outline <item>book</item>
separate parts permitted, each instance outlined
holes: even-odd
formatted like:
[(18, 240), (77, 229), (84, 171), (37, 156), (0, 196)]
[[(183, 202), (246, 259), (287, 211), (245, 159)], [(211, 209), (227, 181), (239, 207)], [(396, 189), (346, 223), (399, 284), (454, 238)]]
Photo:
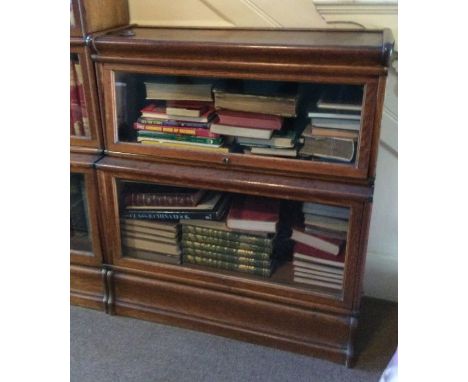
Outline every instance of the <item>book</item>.
[(162, 119), (155, 118), (139, 117), (136, 123), (144, 125), (146, 130), (161, 131), (156, 129), (161, 126), (168, 127), (174, 127), (195, 128), (208, 129), (211, 125), (212, 121), (216, 121), (216, 118), (205, 123), (201, 122), (186, 121)]
[(78, 92), (77, 82), (77, 78), (73, 61), (70, 61), (70, 123), (71, 125), (70, 130), (71, 134), (76, 136), (80, 136), (84, 135), (84, 131), (82, 119), (82, 111), (80, 103), (80, 98)]
[(167, 101), (166, 106), (166, 113), (169, 115), (179, 116), (194, 117), (199, 117), (211, 108), (211, 109), (215, 108), (212, 102), (190, 101)]
[(182, 225), (182, 240), (186, 241), (197, 242), (226, 247), (237, 249), (243, 249), (252, 250), (269, 254), (273, 254), (273, 239), (267, 240), (262, 240), (259, 238), (254, 236), (240, 235), (238, 240), (230, 240), (225, 237), (221, 237), (212, 232), (204, 232), (205, 234), (195, 233), (197, 227), (193, 227), (188, 225)]
[(156, 231), (161, 232), (166, 232), (175, 236), (179, 230), (179, 224), (176, 222), (154, 221), (143, 220), (131, 219), (120, 219), (121, 226), (126, 226), (127, 228), (140, 229), (147, 229)]
[(308, 124), (302, 133), (302, 136), (310, 138), (319, 137), (324, 137), (341, 138), (357, 140), (359, 137), (359, 132), (357, 131), (340, 129), (326, 128), (313, 126), (312, 124)]
[(336, 86), (327, 86), (322, 93), (317, 103), (317, 109), (335, 109), (347, 111), (361, 111), (362, 109), (363, 88), (361, 86), (351, 85), (340, 85)]
[(343, 279), (343, 275), (341, 274), (336, 274), (328, 272), (322, 271), (306, 268), (294, 266), (293, 269), (294, 274), (301, 275), (301, 277), (306, 277), (313, 278), (314, 276), (318, 276), (325, 277), (331, 280), (332, 279), (338, 281), (342, 281)]
[(360, 131), (360, 124), (361, 124), (360, 120), (354, 120), (334, 118), (311, 118), (310, 123), (315, 127), (319, 127), (333, 129), (349, 130), (356, 131)]
[(326, 238), (336, 239), (341, 240), (346, 240), (347, 238), (347, 232), (335, 231), (322, 228), (321, 227), (311, 226), (304, 224), (304, 231), (305, 233), (309, 233), (313, 235), (322, 236)]
[(351, 120), (355, 120), (359, 121), (361, 117), (360, 111), (347, 110), (345, 111), (337, 109), (332, 109), (324, 110), (316, 109), (308, 112), (307, 116), (310, 118), (334, 119)]
[[(137, 142), (141, 143), (142, 142), (153, 142), (159, 144), (176, 144), (180, 146), (178, 147), (183, 147), (194, 146), (206, 148), (220, 148), (223, 144), (222, 139), (221, 142), (216, 144), (212, 143), (196, 142), (193, 140), (171, 139), (155, 138), (143, 136), (137, 136)], [(210, 140), (210, 137), (205, 139)], [(200, 140), (204, 140), (201, 137)]]
[(232, 255), (227, 253), (221, 252), (219, 253), (207, 251), (189, 247), (182, 247), (183, 255), (197, 256), (198, 257), (229, 262), (229, 263), (249, 265), (260, 268), (272, 268), (272, 261), (268, 258), (263, 259), (256, 257), (246, 257), (238, 255)]
[(201, 189), (187, 188), (154, 184), (135, 182), (129, 182), (124, 182), (123, 194), (124, 192), (124, 206), (195, 206), (204, 198), (208, 191)]
[(294, 270), (298, 269), (307, 270), (319, 271), (320, 272), (338, 275), (340, 275), (342, 278), (344, 274), (344, 269), (343, 269), (336, 267), (331, 267), (327, 265), (320, 264), (309, 261), (304, 261), (296, 259), (294, 259), (292, 263), (293, 263)]
[(179, 246), (175, 243), (171, 244), (159, 241), (154, 240), (150, 240), (137, 237), (131, 235), (126, 233), (122, 233), (122, 245), (126, 247), (138, 249), (151, 252), (162, 253), (170, 255), (178, 256), (181, 252)]
[(279, 116), (273, 115), (264, 114), (247, 112), (240, 111), (224, 110), (218, 110), (217, 113), (219, 119), (219, 123), (225, 125), (231, 125), (235, 126), (259, 129), (276, 130), (280, 130), (283, 124), (283, 118)]
[(182, 232), (184, 232), (207, 236), (221, 240), (235, 241), (239, 241), (263, 247), (272, 247), (273, 239), (272, 235), (266, 232), (259, 232), (251, 231), (248, 233), (232, 229), (227, 226), (225, 221), (190, 220), (181, 222)]
[(304, 202), (302, 206), (302, 212), (306, 214), (312, 214), (343, 219), (349, 219), (350, 211), (349, 207), (342, 207), (310, 202)]
[(161, 119), (182, 121), (197, 122), (205, 123), (209, 122), (215, 118), (216, 116), (213, 109), (208, 109), (203, 114), (198, 117), (189, 117), (177, 115), (178, 116), (166, 114), (166, 108), (153, 103), (146, 106), (140, 110), (142, 117), (146, 118)]
[(302, 277), (294, 276), (294, 282), (311, 285), (329, 288), (330, 289), (340, 290), (342, 289), (342, 285), (313, 279), (310, 279)]
[(163, 253), (151, 252), (133, 248), (123, 247), (122, 252), (124, 257), (128, 257), (155, 262), (165, 263), (170, 264), (177, 264), (175, 265), (181, 264), (182, 260), (180, 255), (176, 256), (172, 255), (168, 255)]
[(128, 219), (166, 220), (173, 221), (188, 219), (220, 220), (226, 215), (229, 199), (226, 197), (220, 200), (213, 210), (197, 210), (193, 211), (187, 210), (156, 210), (150, 209), (146, 210), (134, 209), (126, 209), (121, 212), (121, 217)]
[(238, 264), (199, 256), (185, 255), (184, 253), (183, 258), (183, 263), (189, 263), (193, 264), (206, 266), (233, 271), (236, 271), (248, 273), (266, 277), (270, 277), (272, 271), (271, 268), (265, 268), (242, 264)]
[(158, 146), (163, 148), (180, 149), (194, 151), (201, 151), (221, 153), (225, 154), (230, 152), (230, 147), (218, 146), (214, 145), (196, 144), (190, 144), (179, 142), (163, 142), (155, 140), (151, 140), (147, 138), (140, 138), (136, 140), (142, 144), (147, 145)]
[(160, 125), (146, 124), (135, 122), (133, 126), (135, 130), (142, 130), (146, 131), (157, 132), (167, 134), (176, 134), (181, 135), (201, 137), (210, 138), (220, 138), (221, 136), (217, 134), (210, 132), (209, 128), (188, 127), (178, 126), (166, 126)]
[(346, 220), (336, 218), (311, 214), (304, 214), (304, 224), (310, 226), (314, 226), (319, 228), (323, 228), (328, 230), (342, 232), (347, 232), (348, 228), (348, 221)]
[(245, 137), (237, 137), (236, 139), (239, 144), (244, 146), (257, 147), (287, 148), (293, 148), (295, 145), (298, 138), (298, 132), (294, 129), (286, 129), (284, 130), (274, 131), (271, 137), (268, 139)]
[(327, 238), (321, 236), (315, 235), (309, 233), (305, 233), (303, 228), (295, 226), (292, 230), (292, 234), (291, 238), (295, 241), (315, 248), (317, 249), (333, 255), (338, 255), (342, 246), (344, 242), (340, 240)]
[(337, 161), (350, 162), (353, 160), (355, 151), (355, 145), (354, 140), (350, 139), (319, 137), (318, 137), (316, 138), (309, 138), (305, 140), (303, 147), (299, 150), (299, 154), (303, 156), (312, 156), (320, 158), (336, 160)]
[(282, 116), (285, 117), (296, 117), (297, 95), (292, 96), (288, 95), (268, 96), (264, 95), (246, 94), (238, 92), (232, 92), (219, 89), (214, 89), (215, 109), (225, 109), (237, 111), (258, 113)]
[(295, 149), (289, 148), (281, 148), (261, 147), (253, 147), (249, 149), (246, 149), (243, 151), (249, 154), (260, 155), (273, 156), (292, 157), (296, 157), (297, 155), (297, 150)]
[(341, 286), (343, 282), (343, 281), (342, 277), (334, 277), (330, 275), (318, 274), (314, 274), (306, 272), (302, 272), (298, 270), (294, 270), (294, 276), (312, 280), (322, 281), (336, 284)]
[(294, 251), (293, 258), (298, 260), (314, 262), (319, 264), (328, 265), (341, 268), (344, 268), (345, 254), (345, 246), (342, 247), (339, 254), (335, 256), (328, 253), (302, 243), (296, 242), (294, 245)]
[(257, 138), (270, 139), (273, 133), (273, 130), (260, 129), (248, 128), (240, 126), (222, 125), (223, 124), (213, 123), (210, 127), (210, 132), (219, 134), (231, 136), (242, 137)]
[(273, 233), (277, 231), (277, 226), (279, 221), (280, 201), (276, 199), (272, 199), (250, 196), (239, 196), (234, 199), (227, 218), (227, 226), (230, 228), (235, 229), (261, 231)]
[(216, 138), (199, 137), (195, 136), (185, 135), (171, 134), (149, 131), (145, 131), (141, 130), (137, 132), (137, 137), (142, 138), (147, 138), (156, 140), (164, 142), (171, 141), (193, 143), (200, 143), (219, 146), (223, 144), (223, 138), (220, 137)]
[(268, 259), (272, 253), (268, 252), (265, 252), (257, 247), (247, 248), (235, 248), (228, 246), (212, 244), (211, 243), (194, 241), (189, 240), (184, 236), (182, 236), (181, 244), (183, 248), (188, 248), (201, 251), (202, 253), (205, 251), (210, 252), (223, 253), (228, 254), (232, 256), (240, 256), (252, 258), (264, 259)]
[[(121, 230), (129, 233), (149, 235), (160, 238), (173, 239), (177, 239), (179, 235), (179, 231), (168, 231), (156, 229), (136, 225), (136, 226), (122, 222), (121, 223)], [(131, 218), (126, 221), (131, 221)]]
[(145, 82), (146, 94), (146, 99), (156, 100), (195, 101), (212, 101), (212, 83), (198, 83), (182, 82), (174, 83), (162, 81), (158, 81), (156, 82)]
[(213, 210), (223, 196), (223, 194), (218, 192), (208, 192), (201, 201), (194, 205), (156, 205), (126, 205), (125, 209), (131, 209), (135, 210), (137, 209), (157, 211), (176, 211), (180, 210), (191, 211), (209, 211)]
[(129, 230), (122, 226), (121, 231), (121, 235), (127, 237), (131, 237), (135, 239), (140, 239), (144, 240), (155, 241), (159, 243), (171, 244), (175, 244), (179, 241), (177, 237), (170, 237), (164, 236), (157, 234), (145, 232), (138, 230)]

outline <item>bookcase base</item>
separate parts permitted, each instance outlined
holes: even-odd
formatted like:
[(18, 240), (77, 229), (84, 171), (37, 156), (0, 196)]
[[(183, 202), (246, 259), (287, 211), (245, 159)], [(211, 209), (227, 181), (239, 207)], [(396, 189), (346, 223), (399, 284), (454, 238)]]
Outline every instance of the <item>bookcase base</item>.
[(105, 291), (105, 286), (101, 268), (90, 267), (75, 265), (70, 265), (70, 304), (98, 310), (105, 310), (107, 298)]
[(195, 330), (316, 357), (351, 366), (354, 360), (352, 342), (357, 321), (352, 315), (336, 315), (308, 309), (293, 308), (283, 305), (246, 297), (143, 277), (117, 271), (112, 276), (113, 300), (111, 310), (113, 314), (146, 320)]

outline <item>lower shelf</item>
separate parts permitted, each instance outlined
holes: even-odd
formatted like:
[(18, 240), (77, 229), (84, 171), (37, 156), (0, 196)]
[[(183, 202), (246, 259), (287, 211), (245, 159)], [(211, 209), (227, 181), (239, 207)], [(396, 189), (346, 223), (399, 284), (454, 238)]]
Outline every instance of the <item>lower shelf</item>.
[(339, 363), (350, 365), (353, 359), (353, 339), (358, 320), (351, 315), (328, 314), (308, 309), (303, 309), (241, 296), (148, 278), (114, 270), (112, 278), (112, 310), (114, 314), (148, 320), (206, 332), (249, 342), (327, 359)]
[(70, 298), (71, 304), (99, 310), (105, 310), (107, 298), (105, 291), (105, 285), (102, 274), (101, 268), (90, 267), (75, 265), (70, 265)]

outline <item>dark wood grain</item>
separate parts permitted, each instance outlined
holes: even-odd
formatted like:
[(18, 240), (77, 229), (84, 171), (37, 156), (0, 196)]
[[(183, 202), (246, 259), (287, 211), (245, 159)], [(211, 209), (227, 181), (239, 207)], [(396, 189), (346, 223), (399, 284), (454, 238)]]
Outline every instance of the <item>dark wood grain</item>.
[(78, 265), (70, 265), (70, 296), (71, 304), (99, 310), (105, 310), (105, 291), (104, 284), (101, 277), (101, 269), (97, 267), (89, 267)]

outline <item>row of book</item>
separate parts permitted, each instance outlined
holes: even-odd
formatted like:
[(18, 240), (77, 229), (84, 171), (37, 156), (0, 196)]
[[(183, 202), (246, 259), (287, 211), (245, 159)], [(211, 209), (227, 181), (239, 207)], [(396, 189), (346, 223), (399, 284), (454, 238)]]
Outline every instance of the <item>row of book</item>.
[(349, 217), (350, 212), (349, 208), (313, 203), (303, 203), (302, 208), (305, 223), (300, 227), (294, 227), (292, 235), (294, 242), (293, 265), (294, 281), (300, 283), (328, 288), (335, 290), (343, 290), (343, 278), (347, 236)]
[[(240, 91), (213, 89), (213, 84), (201, 83), (190, 84), (145, 82), (146, 98), (150, 103), (141, 110), (141, 115), (133, 126), (137, 131), (137, 142), (166, 147), (183, 147), (193, 150), (203, 150), (211, 152), (224, 152), (235, 151), (258, 155), (297, 157), (298, 153), (304, 158), (310, 157), (350, 162), (354, 154), (354, 146), (358, 136), (360, 112), (352, 111), (353, 124), (352, 140), (352, 155), (349, 154), (350, 146), (340, 147), (347, 142), (338, 136), (347, 130), (341, 125), (340, 129), (321, 126), (319, 120), (331, 120), (338, 114), (340, 121), (344, 121), (344, 114), (334, 109), (325, 109), (330, 103), (324, 98), (320, 98), (317, 105), (327, 111), (310, 112), (309, 116), (315, 124), (313, 130), (308, 126), (305, 130), (295, 119), (299, 95), (273, 96), (244, 93)], [(351, 99), (357, 104), (361, 101), (358, 95)], [(334, 156), (328, 153), (333, 145)], [(344, 100), (331, 105), (340, 106)], [(312, 117), (318, 114), (320, 118)], [(322, 134), (318, 140), (317, 134)], [(332, 136), (325, 136), (331, 132)]]
[(73, 136), (84, 136), (89, 137), (91, 136), (89, 123), (88, 112), (85, 100), (85, 95), (83, 81), (83, 75), (81, 65), (79, 62), (77, 55), (72, 55), (70, 61), (70, 134)]
[(359, 136), (362, 102), (362, 88), (355, 86), (340, 86), (336, 87), (328, 87), (323, 93), (316, 103), (315, 109), (309, 112), (308, 115), (310, 122), (302, 133), (303, 145), (299, 152), (299, 157), (315, 157), (325, 161), (329, 161), (352, 162), (355, 157), (355, 153)]
[(187, 263), (249, 273), (267, 277), (271, 275), (275, 263), (272, 257), (275, 248), (277, 224), (279, 220), (279, 201), (243, 196), (238, 196), (232, 199), (227, 194), (202, 190), (173, 188), (164, 186), (133, 184), (129, 181), (125, 186), (122, 200), (124, 207), (121, 212), (121, 229), (122, 245), (127, 256), (174, 264)]

